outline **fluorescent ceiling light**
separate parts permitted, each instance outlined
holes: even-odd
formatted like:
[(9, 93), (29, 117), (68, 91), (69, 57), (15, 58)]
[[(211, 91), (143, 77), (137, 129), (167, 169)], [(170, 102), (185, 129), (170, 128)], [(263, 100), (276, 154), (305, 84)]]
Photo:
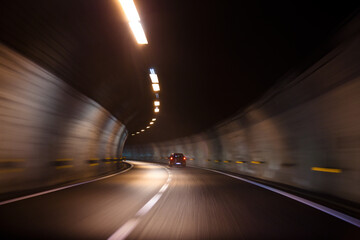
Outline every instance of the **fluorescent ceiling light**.
[(145, 127), (148, 129), (151, 127), (149, 126)]
[(160, 111), (158, 107), (157, 106), (154, 110), (155, 113), (158, 113)]
[(160, 106), (160, 101), (154, 101), (154, 106)]
[(132, 136), (136, 135), (134, 134), (134, 133), (130, 135)]
[(146, 130), (142, 129), (141, 128), (141, 132), (144, 132)]
[(136, 134), (140, 134), (140, 132), (136, 132)]
[(151, 125), (155, 123), (153, 122), (148, 123)]
[(156, 118), (153, 118), (152, 121), (156, 121)]
[(130, 27), (139, 45), (140, 44), (148, 44), (148, 42), (143, 29), (141, 24), (139, 23), (141, 22), (129, 22)]
[(155, 92), (160, 91), (160, 89), (159, 84), (155, 83), (157, 84), (152, 84), (153, 91)]
[(140, 18), (135, 5), (133, 1), (134, 0), (119, 0), (122, 7), (129, 22), (136, 22), (140, 21)]
[(159, 83), (158, 79), (157, 74), (149, 74), (151, 79), (152, 83)]

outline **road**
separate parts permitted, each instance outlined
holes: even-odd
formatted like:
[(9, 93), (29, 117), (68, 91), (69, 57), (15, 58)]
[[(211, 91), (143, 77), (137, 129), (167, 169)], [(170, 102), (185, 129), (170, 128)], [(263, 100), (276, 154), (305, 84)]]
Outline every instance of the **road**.
[(213, 172), (201, 169), (188, 167), (184, 168), (170, 168), (155, 164), (139, 162), (131, 162), (135, 166), (127, 172), (101, 180), (0, 206), (0, 239), (162, 239), (314, 239), (325, 238), (348, 239), (360, 239), (360, 229), (350, 224), (296, 201), (246, 182)]

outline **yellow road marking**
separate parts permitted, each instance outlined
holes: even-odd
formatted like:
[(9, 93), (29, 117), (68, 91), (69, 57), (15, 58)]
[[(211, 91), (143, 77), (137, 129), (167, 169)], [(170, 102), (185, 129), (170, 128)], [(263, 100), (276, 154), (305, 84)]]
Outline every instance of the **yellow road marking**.
[(236, 161), (236, 163), (237, 163), (241, 164), (245, 162), (243, 161)]
[(259, 161), (251, 161), (251, 163), (256, 164), (261, 164), (261, 162)]
[(333, 173), (340, 173), (343, 171), (340, 169), (326, 168), (316, 167), (312, 167), (311, 170), (316, 171), (326, 172)]
[(89, 160), (94, 160), (98, 161), (100, 159), (98, 158), (92, 158)]
[(24, 168), (6, 168), (4, 169), (0, 169), (0, 173), (7, 173), (20, 172), (24, 171)]
[(74, 166), (72, 165), (66, 165), (62, 166), (57, 166), (56, 169), (62, 169), (67, 168), (71, 168)]
[(220, 162), (220, 160), (215, 160), (215, 162)]
[(225, 160), (224, 163), (229, 163), (231, 161)]
[(22, 159), (0, 159), (0, 163), (9, 162), (23, 162), (26, 160)]
[(98, 163), (94, 163), (90, 164), (90, 166), (96, 166), (100, 164)]

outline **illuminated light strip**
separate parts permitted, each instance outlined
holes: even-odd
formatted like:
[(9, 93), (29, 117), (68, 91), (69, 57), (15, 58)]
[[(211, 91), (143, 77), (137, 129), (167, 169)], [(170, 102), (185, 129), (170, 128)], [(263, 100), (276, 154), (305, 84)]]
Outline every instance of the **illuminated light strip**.
[(342, 220), (351, 224), (355, 226), (360, 227), (360, 219), (358, 219), (348, 215), (327, 207), (311, 201), (284, 191), (253, 181), (240, 177), (226, 173), (216, 170), (200, 167), (189, 166), (192, 167), (214, 172), (234, 178), (243, 181), (257, 186), (268, 190), (279, 194), (309, 206), (328, 214)]
[(140, 22), (140, 18), (133, 0), (119, 0), (119, 1), (128, 20), (129, 24), (130, 27), (139, 45), (140, 44), (148, 44), (148, 42), (142, 26)]
[(83, 182), (70, 185), (45, 191), (29, 195), (7, 200), (0, 202), (0, 206), (3, 205), (19, 201), (35, 197), (62, 190), (73, 187), (78, 186), (89, 183), (101, 180), (118, 175), (119, 174), (124, 173), (132, 169), (133, 167), (133, 165), (131, 163), (129, 168), (117, 173), (106, 176), (91, 180)]
[(119, 0), (120, 3), (122, 7), (129, 22), (138, 21), (140, 21), (140, 18), (138, 13), (134, 2), (132, 1), (134, 0)]
[(129, 22), (130, 27), (136, 39), (138, 44), (148, 44), (148, 42), (145, 34), (141, 24), (139, 23), (141, 22)]
[(316, 167), (312, 167), (311, 170), (316, 171), (324, 172), (335, 173), (341, 173), (342, 171), (341, 169), (325, 168)]
[(160, 91), (160, 87), (158, 83), (154, 83), (156, 84), (152, 84), (153, 91), (156, 92)]
[(152, 82), (153, 83), (159, 83), (157, 75), (158, 74), (153, 73), (149, 74)]
[(168, 175), (168, 178), (166, 182), (161, 188), (158, 193), (154, 196), (136, 213), (134, 217), (129, 220), (122, 226), (113, 234), (107, 239), (110, 240), (121, 240), (126, 239), (126, 238), (140, 222), (142, 217), (149, 212), (152, 208), (158, 201), (161, 197), (162, 195), (168, 187), (170, 183), (172, 178), (171, 173), (167, 168), (163, 168), (167, 171)]

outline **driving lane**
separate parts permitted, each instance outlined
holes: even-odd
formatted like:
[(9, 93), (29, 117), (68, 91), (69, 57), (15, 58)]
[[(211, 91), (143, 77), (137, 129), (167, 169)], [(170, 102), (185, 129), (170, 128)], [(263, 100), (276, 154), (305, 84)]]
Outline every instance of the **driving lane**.
[(213, 172), (196, 168), (186, 167), (188, 168), (171, 168), (172, 180), (170, 186), (156, 205), (144, 218), (127, 239), (317, 239), (321, 238), (332, 239), (360, 239), (360, 229), (352, 225), (313, 208), (278, 194), (239, 180)]
[(121, 239), (125, 237), (129, 239), (310, 239), (318, 238), (359, 239), (360, 229), (354, 226), (313, 208), (278, 194), (248, 183), (214, 172), (196, 168), (170, 168), (151, 163), (133, 162), (134, 166), (130, 171), (99, 181), (0, 206), (0, 239), (7, 237), (27, 239), (109, 239)]
[(24, 200), (11, 203), (0, 206), (0, 239), (106, 239), (133, 216), (134, 216), (141, 207), (159, 191), (168, 178), (168, 174), (164, 167), (158, 165), (146, 163), (133, 163), (134, 167), (130, 171), (102, 180), (82, 185)]

